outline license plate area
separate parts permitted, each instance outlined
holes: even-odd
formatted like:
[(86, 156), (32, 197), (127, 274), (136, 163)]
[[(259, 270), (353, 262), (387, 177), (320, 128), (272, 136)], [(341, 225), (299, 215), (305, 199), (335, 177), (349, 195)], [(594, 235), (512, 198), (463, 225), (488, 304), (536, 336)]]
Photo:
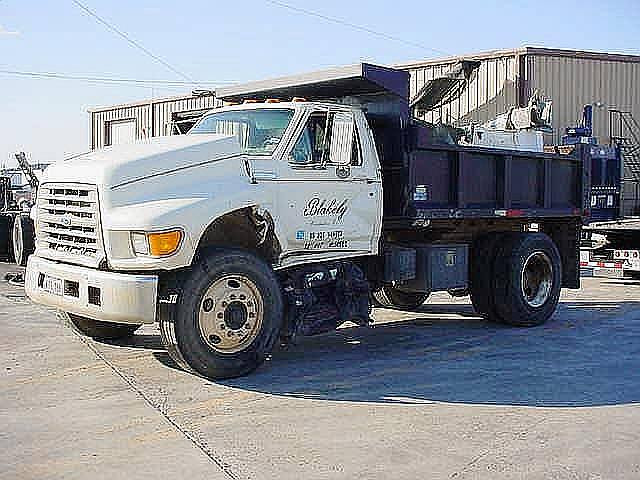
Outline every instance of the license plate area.
[(59, 278), (44, 274), (41, 273), (39, 276), (39, 287), (46, 292), (53, 295), (59, 296), (63, 296), (63, 280)]

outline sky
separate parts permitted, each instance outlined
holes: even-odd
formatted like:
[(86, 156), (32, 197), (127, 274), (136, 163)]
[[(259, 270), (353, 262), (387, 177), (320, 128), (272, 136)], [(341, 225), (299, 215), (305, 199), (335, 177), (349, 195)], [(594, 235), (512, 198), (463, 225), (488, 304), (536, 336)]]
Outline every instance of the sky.
[[(486, 1), (371, 0), (367, 1), (244, 0), (240, 2), (201, 0), (166, 1), (162, 0), (0, 0), (0, 71), (45, 72), (75, 76), (166, 81), (199, 81), (205, 87), (260, 79), (364, 61), (388, 64), (497, 49), (515, 48), (525, 45), (640, 54), (640, 0)], [(0, 164), (10, 164), (13, 151), (28, 151), (33, 161), (52, 162), (88, 150), (88, 110), (92, 107), (191, 92), (191, 86), (111, 84), (49, 78), (26, 78), (0, 72)], [(147, 53), (135, 47), (82, 9), (78, 2), (138, 43)]]

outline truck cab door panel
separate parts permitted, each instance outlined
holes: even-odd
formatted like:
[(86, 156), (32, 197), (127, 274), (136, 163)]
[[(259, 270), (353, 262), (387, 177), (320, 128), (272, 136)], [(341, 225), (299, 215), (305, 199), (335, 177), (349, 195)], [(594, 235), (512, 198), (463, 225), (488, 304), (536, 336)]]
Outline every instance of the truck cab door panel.
[(312, 111), (294, 138), (293, 144), (281, 164), (278, 192), (279, 211), (282, 216), (283, 265), (306, 261), (312, 257), (320, 259), (370, 253), (377, 247), (377, 238), (379, 234), (381, 190), (376, 158), (369, 158), (368, 151), (364, 151), (359, 133), (360, 128), (352, 111)]

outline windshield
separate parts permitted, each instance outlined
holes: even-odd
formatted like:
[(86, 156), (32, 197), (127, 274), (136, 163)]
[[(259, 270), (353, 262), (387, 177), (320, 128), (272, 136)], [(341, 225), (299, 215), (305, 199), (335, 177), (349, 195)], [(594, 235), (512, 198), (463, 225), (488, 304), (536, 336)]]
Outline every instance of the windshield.
[(294, 113), (293, 109), (250, 109), (215, 113), (204, 117), (190, 130), (189, 134), (221, 134), (232, 135), (237, 138), (244, 153), (252, 155), (271, 155), (278, 145)]

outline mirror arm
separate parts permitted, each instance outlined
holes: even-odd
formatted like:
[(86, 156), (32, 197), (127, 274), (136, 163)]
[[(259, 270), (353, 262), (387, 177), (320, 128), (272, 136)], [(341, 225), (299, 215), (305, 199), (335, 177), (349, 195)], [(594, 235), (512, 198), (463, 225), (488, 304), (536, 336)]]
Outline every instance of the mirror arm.
[(325, 170), (327, 161), (327, 153), (329, 149), (327, 145), (327, 139), (329, 128), (329, 124), (331, 113), (332, 113), (330, 109), (327, 109), (327, 115), (325, 125), (325, 129), (323, 137), (323, 151), (322, 155), (320, 168)]
[(252, 165), (249, 159), (245, 157), (243, 160), (244, 160), (244, 165), (246, 173), (249, 179), (251, 184), (257, 184), (257, 180), (256, 180)]

